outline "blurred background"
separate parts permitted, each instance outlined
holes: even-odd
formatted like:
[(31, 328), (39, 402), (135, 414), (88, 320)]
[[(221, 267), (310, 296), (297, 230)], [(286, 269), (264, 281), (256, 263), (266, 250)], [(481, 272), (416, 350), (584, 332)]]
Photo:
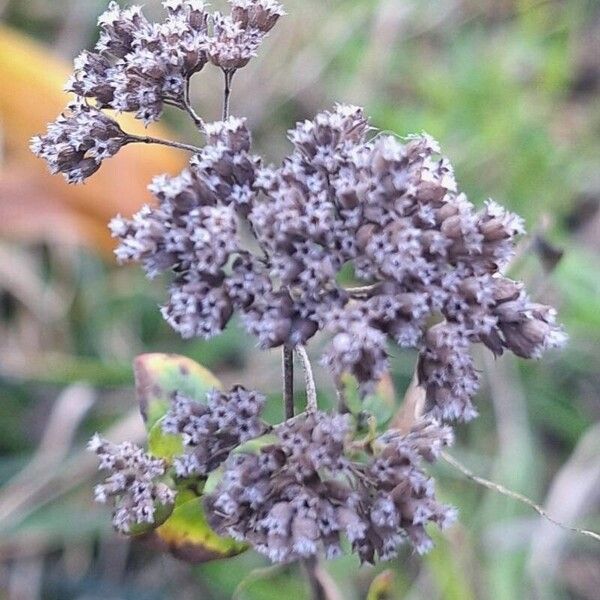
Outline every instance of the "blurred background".
[[(424, 130), (437, 138), (454, 164), (460, 186), (478, 206), (489, 196), (525, 216), (529, 233), (520, 246), (511, 274), (525, 280), (534, 297), (557, 306), (571, 338), (568, 348), (534, 363), (480, 353), (484, 385), (478, 399), (481, 418), (459, 429), (454, 455), (476, 472), (532, 497), (560, 521), (600, 530), (600, 58), (600, 2), (592, 0), (284, 0), (289, 16), (280, 22), (254, 62), (235, 78), (233, 112), (248, 116), (258, 151), (276, 161), (288, 150), (284, 130), (340, 100), (365, 106), (374, 126), (403, 135)], [(74, 55), (95, 42), (95, 22), (107, 0), (0, 0), (0, 600), (192, 600), (308, 598), (308, 591), (296, 567), (272, 568), (251, 551), (234, 559), (192, 567), (135, 542), (119, 539), (110, 528), (108, 510), (91, 502), (96, 463), (82, 448), (97, 429), (116, 441), (143, 435), (132, 387), (131, 360), (146, 351), (179, 352), (202, 362), (227, 383), (239, 382), (270, 393), (269, 416), (279, 420), (279, 353), (259, 353), (236, 325), (211, 343), (181, 341), (162, 321), (156, 308), (164, 299), (164, 284), (147, 282), (138, 268), (116, 268), (105, 223), (118, 212), (129, 215), (150, 199), (145, 187), (155, 173), (177, 173), (186, 157), (164, 149), (129, 146), (84, 186), (69, 187), (28, 152), (28, 139), (56, 117), (68, 99), (61, 91)], [(360, 569), (355, 559), (343, 558), (326, 566), (342, 600), (365, 599), (374, 577), (387, 594), (368, 598), (463, 600), (600, 599), (600, 545), (556, 528), (525, 507), (477, 486), (443, 463), (435, 469), (441, 497), (460, 508), (460, 520), (423, 560), (406, 552), (390, 564)], [(193, 98), (205, 119), (218, 119), (221, 99), (220, 75), (208, 68), (196, 78)], [(393, 358), (393, 379), (400, 400), (413, 372), (414, 355), (397, 352)], [(194, 142), (194, 133), (181, 115), (168, 113), (161, 135)], [(328, 402), (327, 378), (318, 370), (323, 403)], [(146, 0), (146, 12), (159, 14), (159, 0)], [(245, 581), (250, 569), (264, 569)]]

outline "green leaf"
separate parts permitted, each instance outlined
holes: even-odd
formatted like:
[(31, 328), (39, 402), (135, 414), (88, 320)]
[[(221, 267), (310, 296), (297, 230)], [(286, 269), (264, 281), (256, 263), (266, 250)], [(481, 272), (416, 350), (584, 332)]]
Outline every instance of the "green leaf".
[[(220, 389), (221, 385), (218, 379), (209, 371), (191, 359), (178, 355), (154, 353), (138, 356), (134, 363), (136, 390), (141, 412), (148, 431), (151, 431), (156, 424), (166, 413), (169, 409), (173, 394), (178, 391), (195, 400), (203, 402), (207, 393), (214, 388)], [(159, 438), (156, 431), (155, 438)]]
[(167, 434), (162, 431), (162, 419), (161, 419), (153, 425), (148, 434), (148, 450), (152, 455), (163, 459), (170, 465), (173, 458), (184, 453), (184, 446), (182, 436), (174, 434)]
[(379, 429), (383, 427), (390, 421), (396, 410), (395, 393), (393, 384), (389, 375), (385, 375), (378, 384), (375, 392), (361, 399), (359, 394), (358, 385), (355, 378), (350, 375), (344, 375), (342, 379), (345, 394), (348, 407), (353, 414), (357, 416), (366, 414), (374, 417)]
[(176, 507), (171, 516), (156, 531), (157, 536), (173, 555), (188, 562), (195, 563), (202, 563), (212, 560), (231, 557), (239, 554), (247, 550), (247, 545), (239, 543), (230, 538), (219, 537), (210, 527), (206, 519), (201, 499), (197, 498), (183, 503)]

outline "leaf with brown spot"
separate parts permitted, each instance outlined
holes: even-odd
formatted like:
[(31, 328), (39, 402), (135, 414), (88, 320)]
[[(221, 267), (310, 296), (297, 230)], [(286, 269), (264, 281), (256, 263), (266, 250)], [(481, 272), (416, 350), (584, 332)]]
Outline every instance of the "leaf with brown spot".
[(179, 392), (192, 399), (200, 402), (204, 402), (209, 391), (221, 388), (221, 383), (211, 372), (194, 361), (186, 357), (172, 354), (152, 353), (138, 356), (134, 362), (134, 371), (137, 397), (147, 430), (151, 431), (155, 425), (169, 410), (174, 393)]
[(392, 420), (391, 427), (405, 433), (409, 432), (422, 415), (425, 407), (426, 399), (426, 391), (424, 387), (419, 384), (418, 370), (416, 367), (412, 379), (407, 389), (401, 406)]

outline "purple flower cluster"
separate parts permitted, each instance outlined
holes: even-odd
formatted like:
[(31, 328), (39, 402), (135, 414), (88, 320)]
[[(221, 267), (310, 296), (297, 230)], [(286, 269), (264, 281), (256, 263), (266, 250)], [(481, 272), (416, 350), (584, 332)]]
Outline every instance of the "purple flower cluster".
[(127, 442), (117, 445), (111, 443), (96, 434), (89, 443), (88, 448), (98, 456), (100, 461), (99, 469), (110, 473), (102, 484), (97, 485), (95, 489), (95, 498), (97, 502), (114, 504), (113, 525), (121, 533), (130, 533), (135, 526), (156, 524), (157, 513), (173, 505), (175, 498), (175, 492), (159, 479), (165, 475), (166, 467), (164, 461), (150, 456), (134, 444)]
[[(365, 137), (370, 129), (361, 108), (339, 106), (299, 125), (289, 135), (295, 149), (279, 168), (263, 166), (260, 159), (250, 154), (250, 136), (243, 121), (234, 118), (207, 126), (208, 143), (178, 178), (159, 178), (151, 188), (160, 203), (156, 209), (146, 208), (131, 220), (116, 219), (112, 231), (120, 240), (119, 259), (142, 262), (150, 275), (170, 268), (174, 274), (170, 300), (163, 310), (166, 319), (184, 336), (212, 337), (223, 329), (235, 310), (241, 312), (243, 323), (263, 347), (304, 344), (322, 329), (333, 337), (323, 359), (338, 382), (344, 372), (354, 375), (367, 393), (387, 369), (388, 342), (420, 350), (420, 382), (426, 387), (430, 410), (443, 419), (468, 419), (475, 414), (471, 399), (479, 385), (470, 354), (471, 344), (482, 342), (498, 355), (506, 348), (521, 356), (537, 357), (544, 349), (560, 345), (565, 338), (550, 308), (533, 303), (519, 285), (500, 274), (513, 252), (515, 236), (523, 231), (521, 220), (490, 201), (479, 211), (457, 190), (451, 167), (432, 138), (417, 135), (404, 143), (392, 136)], [(339, 284), (339, 274), (349, 264), (365, 286), (348, 290)], [(252, 231), (253, 243), (240, 235), (244, 229)]]
[(231, 14), (209, 13), (203, 0), (164, 0), (167, 16), (163, 22), (154, 23), (147, 20), (139, 6), (123, 9), (112, 0), (106, 12), (99, 18), (100, 37), (93, 51), (84, 51), (75, 61), (73, 74), (65, 89), (78, 97), (59, 118), (49, 126), (47, 134), (33, 138), (31, 148), (35, 154), (46, 160), (52, 173), (62, 172), (70, 183), (79, 183), (97, 171), (102, 161), (116, 153), (123, 144), (141, 140), (125, 134), (113, 118), (102, 112), (103, 109), (132, 113), (146, 124), (159, 120), (166, 105), (189, 112), (198, 126), (204, 125), (192, 108), (190, 98), (190, 79), (209, 62), (220, 67), (230, 76), (238, 69), (246, 65), (283, 12), (281, 5), (273, 0), (231, 0)]
[(378, 440), (373, 455), (361, 461), (354, 457), (361, 453), (353, 448), (348, 417), (317, 412), (301, 416), (276, 428), (278, 442), (263, 447), (259, 453), (240, 453), (232, 455), (225, 464), (223, 476), (215, 491), (206, 498), (207, 513), (213, 527), (219, 532), (250, 543), (274, 562), (285, 562), (317, 555), (322, 551), (330, 559), (342, 552), (342, 539), (347, 539), (362, 562), (374, 562), (376, 557), (386, 560), (396, 555), (399, 547), (408, 540), (418, 552), (427, 552), (431, 543), (424, 527), (430, 521), (444, 527), (453, 520), (455, 511), (437, 502), (434, 495), (433, 481), (422, 472), (421, 462), (435, 460), (441, 449), (451, 441), (450, 430), (431, 424), (424, 424), (405, 435), (390, 432)]
[(173, 400), (172, 407), (162, 421), (162, 429), (165, 434), (181, 434), (187, 451), (174, 459), (174, 466), (177, 477), (186, 478), (206, 476), (224, 462), (232, 450), (239, 445), (264, 433), (268, 427), (259, 419), (265, 400), (262, 395), (239, 386), (226, 393), (215, 390), (208, 394), (206, 404), (191, 400), (178, 393)]
[(238, 69), (245, 65), (256, 52), (263, 38), (283, 13), (279, 4), (272, 1), (233, 0), (231, 15), (211, 14), (202, 0), (164, 0), (167, 18), (161, 23), (149, 23), (138, 6), (121, 9), (116, 2), (111, 2), (107, 10), (99, 19), (100, 37), (93, 51), (86, 51), (77, 58), (73, 75), (66, 89), (82, 97), (95, 100), (100, 108), (111, 108), (121, 112), (131, 112), (146, 123), (159, 120), (165, 105), (172, 105), (184, 110), (189, 101), (189, 79), (201, 70), (209, 60), (224, 69)]
[(49, 125), (46, 135), (34, 137), (31, 141), (31, 150), (46, 161), (52, 174), (62, 173), (69, 183), (80, 183), (97, 171), (104, 160), (115, 155), (130, 139), (115, 121), (100, 110), (90, 106), (80, 99), (75, 99), (57, 120)]
[[(158, 142), (194, 152), (188, 166), (178, 176), (158, 176), (149, 188), (156, 201), (130, 218), (116, 217), (109, 226), (118, 243), (117, 260), (140, 263), (150, 278), (165, 273), (170, 277), (169, 296), (161, 314), (185, 338), (211, 338), (221, 333), (235, 313), (262, 348), (296, 348), (306, 367), (308, 412), (275, 427), (275, 436), (263, 435), (272, 429), (260, 419), (265, 397), (238, 386), (228, 392), (212, 391), (203, 404), (177, 392), (161, 423), (162, 433), (182, 437), (184, 452), (166, 463), (128, 442), (116, 446), (95, 435), (89, 445), (109, 475), (96, 489), (96, 500), (114, 505), (113, 522), (118, 531), (131, 534), (162, 523), (172, 509), (176, 494), (165, 482), (169, 476), (177, 489), (190, 483), (187, 479), (206, 479), (205, 509), (209, 521), (218, 532), (248, 542), (276, 563), (340, 553), (345, 539), (363, 562), (390, 559), (407, 540), (420, 553), (432, 545), (424, 527), (430, 522), (444, 528), (454, 517), (454, 511), (438, 502), (422, 462), (434, 462), (453, 436), (441, 422), (470, 419), (476, 415), (472, 400), (480, 385), (470, 349), (479, 342), (499, 356), (505, 350), (533, 359), (566, 340), (553, 308), (532, 302), (523, 287), (503, 274), (523, 225), (521, 219), (489, 200), (479, 211), (458, 189), (451, 165), (434, 140), (425, 134), (405, 139), (374, 133), (362, 108), (343, 104), (298, 124), (289, 134), (292, 150), (279, 166), (267, 165), (251, 151), (251, 134), (244, 119), (227, 116), (232, 75), (247, 64), (284, 11), (276, 0), (230, 0), (230, 14), (209, 13), (203, 0), (164, 0), (167, 16), (160, 24), (148, 21), (139, 7), (123, 9), (114, 1), (99, 19), (100, 37), (94, 49), (78, 56), (67, 90), (78, 96), (44, 134), (32, 140), (31, 149), (71, 183), (83, 181), (126, 144)], [(351, 374), (366, 395), (388, 370), (388, 349), (391, 343), (418, 351), (417, 378), (426, 393), (425, 414), (407, 434), (393, 430), (361, 440), (350, 415), (330, 415), (316, 411), (316, 394), (304, 345), (321, 331), (329, 341), (322, 357), (343, 396), (344, 375)], [(104, 109), (132, 113), (146, 124), (158, 120), (167, 105), (186, 111), (207, 140), (202, 148), (126, 133)], [(224, 120), (205, 124), (190, 103), (190, 79), (210, 62), (225, 74)], [(351, 274), (358, 283), (351, 288), (340, 283)]]

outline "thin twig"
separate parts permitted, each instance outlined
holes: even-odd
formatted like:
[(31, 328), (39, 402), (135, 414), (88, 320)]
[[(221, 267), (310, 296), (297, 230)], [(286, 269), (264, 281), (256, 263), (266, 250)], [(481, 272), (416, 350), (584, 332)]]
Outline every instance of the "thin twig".
[(318, 408), (316, 387), (313, 373), (309, 357), (304, 346), (299, 345), (295, 348), (298, 355), (301, 360), (304, 372), (305, 378), (306, 395), (307, 399), (306, 409), (307, 413), (311, 413), (316, 412)]
[(204, 122), (202, 118), (197, 114), (192, 105), (190, 98), (190, 78), (188, 78), (185, 86), (183, 106), (185, 110), (189, 115), (198, 129), (202, 132), (204, 132)]
[(478, 484), (491, 490), (520, 502), (530, 507), (541, 516), (560, 528), (600, 541), (600, 534), (596, 532), (567, 525), (552, 518), (544, 509), (529, 498), (517, 492), (510, 490), (502, 485), (483, 478), (476, 475), (458, 461), (452, 456), (446, 452), (442, 452), (442, 458), (449, 464), (458, 470), (469, 479)]
[(63, 391), (55, 403), (41, 441), (31, 461), (12, 479), (4, 485), (0, 497), (0, 528), (5, 524), (10, 522), (14, 523), (15, 513), (23, 510), (32, 495), (35, 495), (44, 484), (47, 476), (62, 465), (67, 457), (74, 437), (81, 422), (95, 401), (95, 395), (91, 388), (84, 384), (74, 384)]
[(236, 70), (223, 70), (225, 82), (224, 94), (223, 107), (223, 120), (226, 120), (229, 116), (230, 105), (231, 87), (232, 80)]
[(193, 153), (197, 153), (201, 151), (201, 148), (195, 146), (164, 139), (152, 137), (153, 136), (139, 136), (131, 134), (126, 134), (127, 138), (127, 143), (136, 143), (155, 144), (162, 145), (179, 149), (189, 151)]
[(294, 375), (293, 358), (293, 347), (284, 344), (283, 349), (282, 365), (283, 369), (284, 401), (284, 407), (285, 419), (288, 420), (294, 416), (294, 384), (293, 379)]

